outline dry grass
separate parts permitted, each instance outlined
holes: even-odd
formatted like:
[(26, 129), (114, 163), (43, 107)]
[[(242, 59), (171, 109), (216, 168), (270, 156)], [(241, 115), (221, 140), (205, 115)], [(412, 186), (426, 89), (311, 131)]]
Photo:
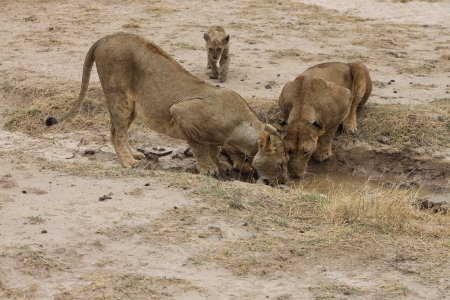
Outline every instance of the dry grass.
[(84, 284), (61, 293), (55, 296), (54, 300), (81, 299), (108, 299), (112, 300), (125, 299), (163, 299), (171, 298), (176, 294), (190, 292), (194, 292), (198, 295), (203, 292), (201, 289), (193, 285), (187, 280), (171, 277), (146, 276), (142, 274), (136, 273), (116, 274), (118, 273), (98, 273), (86, 277), (84, 281), (89, 283), (88, 285)]
[(417, 209), (414, 205), (416, 198), (416, 194), (414, 190), (407, 190), (394, 187), (384, 187), (377, 190), (372, 188), (363, 187), (350, 193), (348, 189), (342, 189), (338, 188), (330, 193), (327, 198), (322, 200), (320, 206), (320, 211), (325, 221), (335, 224), (350, 224), (362, 226), (375, 229), (382, 233), (403, 233), (412, 234), (417, 231), (421, 231), (425, 229), (420, 227), (419, 223), (427, 219), (432, 223), (437, 220), (433, 220), (427, 215)]
[(367, 142), (371, 144), (377, 144), (382, 137), (385, 143), (400, 149), (408, 149), (418, 147), (430, 147), (446, 149), (450, 147), (450, 98), (438, 99), (427, 104), (413, 105), (401, 105), (397, 104), (389, 105), (369, 105), (364, 108), (358, 120), (358, 126), (359, 132), (355, 135), (359, 140)]
[(45, 221), (45, 219), (40, 216), (29, 216), (25, 219), (27, 219), (27, 223), (33, 225), (43, 224)]
[[(38, 278), (48, 276), (53, 272), (61, 271), (69, 269), (68, 262), (68, 253), (59, 253), (56, 258), (42, 249), (36, 250), (35, 247), (27, 246), (13, 246), (11, 247), (7, 247), (5, 251), (0, 254), (0, 257), (12, 259), (16, 261), (17, 267), (16, 269), (24, 273)], [(66, 254), (64, 258), (60, 258), (60, 254)]]

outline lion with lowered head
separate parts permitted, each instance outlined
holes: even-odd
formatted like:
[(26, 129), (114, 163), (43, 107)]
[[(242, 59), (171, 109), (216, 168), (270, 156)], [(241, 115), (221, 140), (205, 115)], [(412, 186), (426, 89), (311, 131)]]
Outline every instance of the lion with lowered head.
[(312, 155), (317, 161), (321, 162), (332, 156), (332, 140), (340, 124), (345, 120), (349, 113), (351, 108), (351, 91), (348, 89), (318, 78), (312, 78), (304, 75), (300, 75), (293, 81), (286, 84), (283, 89), (279, 99), (279, 105), (284, 118), (288, 123), (285, 127), (284, 141), (289, 157), (289, 161), (288, 165), (289, 173), (292, 178), (299, 178), (305, 173), (308, 161)]
[[(207, 61), (207, 68), (212, 70), (210, 77), (212, 79), (219, 79), (220, 82), (225, 82), (227, 78), (230, 60), (229, 53), (229, 35), (226, 35), (224, 29), (220, 26), (210, 26), (204, 36), (204, 40), (206, 41)], [(219, 69), (217, 66), (217, 61), (219, 64)]]
[(345, 132), (354, 133), (357, 129), (357, 121), (356, 123), (357, 110), (365, 104), (371, 94), (372, 88), (372, 81), (368, 69), (364, 64), (356, 63), (329, 62), (316, 65), (303, 72), (302, 75), (312, 77), (319, 78), (323, 80), (331, 82), (351, 90), (352, 94), (352, 103), (349, 115), (343, 122), (343, 128)]
[(219, 163), (219, 146), (228, 144), (253, 158), (252, 163), (259, 176), (260, 182), (281, 183), (287, 181), (287, 158), (281, 135), (271, 126), (262, 122), (250, 108), (246, 101), (232, 90), (215, 88), (192, 75), (159, 47), (140, 37), (130, 34), (119, 33), (104, 37), (92, 45), (85, 58), (80, 95), (70, 111), (58, 119), (51, 117), (46, 120), (48, 127), (73, 115), (80, 107), (86, 95), (91, 69), (95, 61), (111, 119), (111, 141), (122, 165), (126, 167), (131, 167), (144, 158), (143, 154), (136, 151), (130, 146), (128, 139), (128, 129), (136, 116), (154, 130), (175, 138), (186, 140), (190, 146), (196, 160), (196, 168), (201, 174), (217, 175), (224, 166)]
[(284, 118), (287, 122), (285, 129), (284, 141), (289, 154), (289, 172), (292, 177), (301, 177), (306, 171), (307, 163), (312, 155), (319, 163), (332, 156), (332, 144), (333, 138), (341, 122), (346, 132), (354, 132), (356, 128), (356, 111), (367, 101), (372, 89), (372, 82), (366, 67), (359, 63), (346, 63), (332, 62), (317, 65), (308, 69), (294, 80), (285, 85), (279, 98), (279, 106)]

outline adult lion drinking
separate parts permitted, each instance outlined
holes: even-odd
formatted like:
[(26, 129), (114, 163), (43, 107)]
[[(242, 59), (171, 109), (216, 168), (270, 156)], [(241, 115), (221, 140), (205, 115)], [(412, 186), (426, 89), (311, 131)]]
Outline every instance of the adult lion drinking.
[(230, 90), (216, 88), (193, 76), (159, 47), (135, 35), (120, 33), (104, 37), (92, 45), (85, 58), (80, 95), (70, 111), (58, 119), (50, 117), (45, 121), (48, 126), (55, 124), (75, 114), (80, 107), (87, 91), (91, 69), (95, 60), (99, 77), (102, 85), (111, 119), (111, 141), (123, 167), (131, 167), (145, 156), (131, 148), (128, 139), (128, 129), (135, 117), (139, 118), (155, 131), (177, 138), (186, 140), (192, 149), (196, 162), (197, 169), (201, 174), (214, 175), (219, 174), (218, 147), (226, 143), (253, 157), (253, 165), (259, 176), (259, 182), (282, 183), (287, 180), (287, 158), (280, 134), (271, 126), (260, 121), (242, 97)]
[(284, 118), (287, 122), (285, 129), (284, 141), (289, 154), (289, 172), (292, 177), (300, 177), (305, 173), (308, 161), (312, 155), (317, 161), (322, 162), (332, 156), (332, 144), (333, 138), (341, 122), (345, 131), (352, 132), (356, 131), (356, 111), (367, 101), (372, 89), (372, 83), (367, 68), (361, 63), (348, 63), (331, 62), (314, 66), (308, 69), (295, 79), (284, 86), (279, 98), (279, 106)]

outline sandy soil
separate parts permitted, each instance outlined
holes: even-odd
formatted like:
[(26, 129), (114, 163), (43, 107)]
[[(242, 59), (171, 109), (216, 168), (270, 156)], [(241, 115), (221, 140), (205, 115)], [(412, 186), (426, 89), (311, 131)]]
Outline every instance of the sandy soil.
[[(226, 264), (242, 241), (257, 240), (267, 235), (277, 237), (275, 244), (299, 233), (289, 226), (275, 225), (256, 227), (238, 213), (234, 216), (212, 199), (214, 194), (224, 201), (233, 200), (232, 193), (220, 194), (222, 187), (246, 192), (263, 201), (281, 201), (264, 196), (265, 191), (243, 182), (223, 183), (173, 170), (192, 170), (193, 159), (184, 155), (185, 143), (156, 134), (132, 130), (131, 139), (145, 149), (163, 148), (174, 152), (153, 165), (153, 169), (172, 170), (168, 173), (157, 171), (129, 173), (120, 170), (105, 127), (103, 131), (83, 131), (30, 134), (0, 130), (0, 299), (139, 299), (162, 298), (191, 299), (389, 299), (449, 299), (450, 270), (445, 242), (436, 246), (434, 256), (423, 257), (416, 253), (431, 251), (415, 239), (371, 236), (356, 246), (348, 240), (334, 245), (321, 239), (324, 232), (335, 232), (332, 225), (314, 227), (310, 217), (305, 216), (305, 238), (302, 243), (283, 247), (269, 259), (265, 256), (250, 256), (256, 267), (243, 272), (245, 262)], [(328, 61), (363, 61), (370, 70), (375, 86), (369, 101), (373, 103), (418, 104), (449, 97), (450, 46), (449, 1), (413, 1), (406, 3), (370, 0), (358, 1), (273, 1), (215, 1), (207, 4), (203, 1), (73, 1), (21, 1), (3, 0), (0, 15), (0, 120), (2, 124), (15, 108), (29, 104), (34, 97), (26, 92), (40, 84), (44, 90), (61, 82), (76, 83), (80, 80), (84, 57), (91, 44), (104, 35), (120, 31), (133, 32), (153, 41), (173, 56), (189, 71), (209, 83), (218, 85), (218, 81), (209, 79), (202, 36), (208, 25), (222, 24), (231, 37), (231, 63), (228, 81), (220, 85), (235, 90), (247, 99), (276, 99), (285, 83), (311, 65)], [(371, 163), (357, 168), (376, 169), (379, 161), (389, 157), (394, 162), (402, 161), (397, 154), (362, 147), (353, 157), (360, 162), (370, 158)], [(328, 171), (346, 166), (342, 163), (349, 145), (344, 145), (336, 153), (337, 159), (322, 167)], [(448, 185), (448, 171), (432, 165), (429, 170), (440, 171), (435, 177)], [(90, 81), (99, 82), (95, 69)], [(259, 247), (256, 241), (251, 251)], [(423, 163), (420, 170), (428, 167)]]

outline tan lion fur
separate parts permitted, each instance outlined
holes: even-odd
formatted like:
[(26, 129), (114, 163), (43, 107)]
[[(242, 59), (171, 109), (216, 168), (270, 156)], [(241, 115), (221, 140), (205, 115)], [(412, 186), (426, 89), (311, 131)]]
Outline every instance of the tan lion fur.
[(357, 123), (356, 119), (357, 115), (357, 110), (365, 104), (371, 94), (372, 88), (372, 81), (368, 70), (365, 65), (358, 63), (329, 62), (316, 65), (307, 69), (301, 75), (318, 78), (323, 80), (332, 82), (340, 86), (350, 89), (352, 93), (352, 106), (349, 115), (343, 123), (344, 132), (354, 133), (357, 129)]
[[(178, 63), (157, 46), (135, 35), (120, 33), (107, 36), (97, 41), (90, 49), (86, 56), (83, 71), (82, 85), (79, 97), (70, 111), (60, 119), (60, 121), (73, 115), (81, 105), (87, 90), (92, 65), (95, 61), (111, 118), (111, 141), (123, 167), (132, 167), (143, 155), (133, 150), (129, 144), (127, 130), (136, 116), (156, 131), (177, 138), (186, 140), (191, 147), (196, 161), (196, 167), (201, 174), (217, 175), (220, 165), (218, 161), (219, 152), (218, 147), (227, 144), (254, 158), (253, 165), (262, 180), (266, 179), (272, 182), (287, 180), (287, 172), (283, 173), (279, 168), (280, 164), (287, 166), (287, 159), (280, 134), (266, 132), (266, 126), (250, 108), (246, 101), (234, 91), (216, 88), (202, 81), (188, 72)], [(51, 125), (59, 120), (49, 117), (46, 124)], [(258, 138), (269, 136), (263, 143), (258, 143)]]
[[(229, 48), (229, 37), (221, 26), (210, 26), (204, 36), (206, 42), (207, 60), (207, 68), (212, 70), (210, 77), (212, 79), (219, 79), (220, 82), (225, 82), (227, 77), (229, 66), (230, 61)], [(217, 66), (217, 62), (219, 62), (219, 69)]]
[(339, 126), (347, 117), (351, 108), (351, 91), (345, 88), (328, 81), (303, 75), (299, 75), (294, 81), (290, 82), (285, 85), (279, 98), (279, 105), (284, 118), (288, 122), (285, 128), (284, 143), (289, 155), (289, 174), (293, 177), (301, 177), (306, 170), (307, 164), (312, 154), (316, 160), (321, 162), (331, 157), (332, 153), (331, 147), (333, 138)]

